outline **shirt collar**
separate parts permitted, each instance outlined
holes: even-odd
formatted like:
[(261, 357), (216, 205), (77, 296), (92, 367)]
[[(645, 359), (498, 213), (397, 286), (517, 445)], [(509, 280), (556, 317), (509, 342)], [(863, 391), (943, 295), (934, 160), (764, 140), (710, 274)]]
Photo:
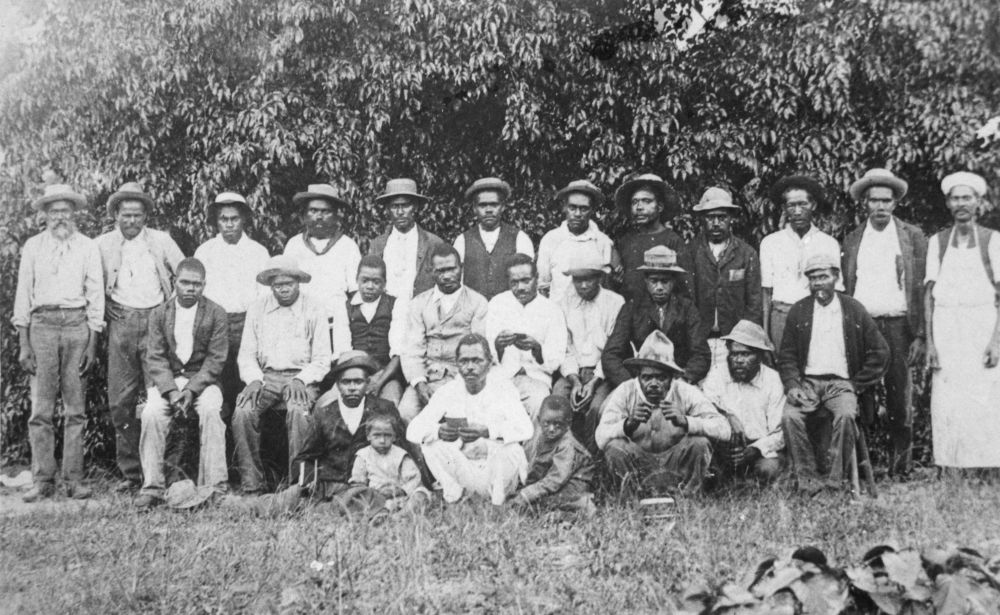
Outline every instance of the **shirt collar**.
[(466, 286), (462, 285), (455, 292), (450, 295), (446, 295), (441, 291), (437, 285), (435, 285), (432, 290), (432, 295), (431, 299), (435, 302), (440, 302), (445, 299), (445, 297), (457, 299), (460, 292), (461, 294)]
[(588, 220), (588, 229), (579, 235), (575, 235), (569, 230), (567, 221), (563, 221), (560, 226), (560, 227), (565, 234), (567, 238), (578, 241), (588, 241), (596, 239), (596, 234), (599, 230), (599, 228), (593, 220)]
[[(380, 295), (375, 301), (371, 302), (366, 302), (362, 299), (360, 291), (356, 292), (350, 300), (351, 305), (355, 305), (356, 306), (366, 304), (366, 303), (377, 307), (381, 300), (384, 295)], [(435, 289), (437, 288), (435, 285)]]
[(896, 236), (896, 229), (895, 216), (891, 217), (886, 227), (881, 231), (879, 231), (873, 227), (870, 220), (867, 221), (865, 225), (864, 235), (867, 236), (870, 234), (874, 236), (883, 237), (889, 237)]
[(181, 305), (175, 295), (174, 300), (175, 307), (177, 311), (189, 314), (197, 310), (198, 302), (194, 303), (190, 308), (186, 308)]
[(246, 247), (249, 242), (246, 232), (244, 230), (241, 235), (236, 244), (231, 244), (227, 243), (220, 232), (216, 237), (222, 247), (229, 248), (242, 248)]
[(819, 228), (814, 224), (811, 223), (809, 228), (805, 235), (801, 237), (792, 229), (791, 225), (786, 224), (785, 231), (795, 240), (799, 241), (803, 241), (808, 238), (815, 234), (820, 232)]
[(131, 240), (127, 239), (121, 231), (117, 224), (114, 232), (117, 233), (117, 238), (123, 243), (130, 241), (137, 241), (146, 242), (147, 238), (147, 227), (144, 226), (136, 236)]
[(833, 314), (841, 313), (841, 305), (839, 295), (835, 290), (834, 292), (833, 299), (827, 306), (823, 306), (819, 301), (814, 298), (814, 311), (822, 311)]
[(501, 228), (499, 225), (494, 230), (490, 231), (485, 230), (481, 226), (477, 225), (477, 228), (481, 236), (486, 237), (493, 237), (499, 235)]
[(394, 225), (390, 232), (390, 238), (394, 237), (398, 239), (409, 240), (415, 238), (417, 234), (418, 225), (414, 224), (409, 231), (403, 233), (399, 231)]
[(766, 366), (761, 364), (756, 375), (749, 381), (745, 382), (736, 381), (732, 376), (728, 367), (728, 363), (724, 363), (721, 368), (723, 372), (726, 383), (730, 383), (740, 385), (746, 385), (754, 387), (754, 388), (763, 389), (763, 373)]
[(270, 313), (277, 311), (280, 309), (287, 309), (297, 316), (302, 313), (304, 299), (304, 295), (301, 291), (295, 302), (291, 305), (286, 307), (280, 305), (275, 297), (274, 298), (273, 292), (268, 295), (268, 301), (265, 312)]

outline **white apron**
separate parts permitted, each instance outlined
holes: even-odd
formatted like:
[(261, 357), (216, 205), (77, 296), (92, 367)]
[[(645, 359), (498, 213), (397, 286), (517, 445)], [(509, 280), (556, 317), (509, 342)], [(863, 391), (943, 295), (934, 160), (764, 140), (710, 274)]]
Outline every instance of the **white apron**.
[(994, 301), (994, 290), (988, 278), (978, 246), (955, 247), (950, 238), (933, 290), (934, 303), (933, 336), (941, 368), (933, 373), (931, 407), (934, 458), (937, 465), (951, 467), (1000, 467), (1000, 366), (987, 369), (984, 364), (984, 353), (996, 323), (997, 311)]

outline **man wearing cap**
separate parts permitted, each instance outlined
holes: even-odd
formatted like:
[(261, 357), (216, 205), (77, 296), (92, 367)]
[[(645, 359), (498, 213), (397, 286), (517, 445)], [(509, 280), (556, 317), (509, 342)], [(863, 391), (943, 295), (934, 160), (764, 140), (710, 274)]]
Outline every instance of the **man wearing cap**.
[(344, 303), (350, 294), (356, 291), (356, 274), (361, 255), (356, 242), (350, 237), (344, 234), (342, 226), (344, 215), (353, 208), (330, 184), (312, 184), (308, 189), (293, 196), (293, 204), (303, 213), (304, 231), (288, 240), (283, 253), (294, 259), (305, 273), (313, 279), (307, 292), (319, 300), (325, 311), (332, 341), (334, 357), (351, 348), (344, 309)]
[(329, 370), (331, 362), (331, 350), (327, 316), (322, 304), (312, 295), (300, 292), (300, 283), (310, 283), (311, 276), (300, 269), (293, 258), (284, 255), (271, 258), (257, 277), (257, 283), (270, 287), (271, 293), (256, 300), (248, 310), (238, 360), (241, 379), (248, 384), (238, 397), (233, 422), (233, 430), (244, 493), (255, 493), (263, 490), (263, 474), (260, 452), (260, 415), (267, 410), (285, 411), (289, 450), (289, 467), (300, 451), (311, 424), (310, 413), (318, 392), (318, 385)]
[(390, 230), (372, 240), (368, 253), (382, 257), (386, 264), (389, 275), (386, 285), (386, 292), (407, 304), (412, 297), (433, 288), (435, 282), (430, 255), (436, 244), (444, 243), (441, 239), (418, 225), (415, 216), (417, 208), (428, 202), (428, 198), (418, 192), (416, 182), (411, 179), (402, 178), (388, 180), (384, 193), (375, 199), (376, 204), (384, 206), (389, 212), (392, 225)]
[(940, 185), (955, 224), (934, 236), (929, 242), (925, 278), (925, 312), (927, 339), (927, 363), (933, 374), (931, 408), (934, 460), (936, 465), (953, 468), (1000, 467), (1000, 411), (1000, 292), (1000, 234), (979, 225), (976, 220), (988, 187), (984, 178), (968, 171), (945, 176)]
[[(835, 290), (840, 264), (840, 260), (824, 251), (809, 256), (804, 268), (812, 295), (797, 302), (789, 311), (778, 359), (778, 368), (787, 396), (782, 422), (784, 435), (795, 476), (801, 490), (815, 492), (825, 488), (840, 489), (848, 459), (855, 449), (857, 435), (855, 422), (859, 395), (869, 393), (885, 372), (889, 358), (889, 347), (871, 317), (858, 301)], [(809, 435), (814, 433), (822, 434), (815, 448)]]
[(141, 427), (136, 408), (140, 392), (151, 384), (143, 371), (143, 357), (146, 351), (149, 316), (153, 309), (171, 297), (176, 266), (185, 257), (168, 233), (149, 228), (145, 224), (153, 204), (152, 198), (144, 192), (138, 183), (130, 182), (123, 185), (107, 199), (107, 213), (117, 221), (115, 229), (98, 237), (96, 241), (101, 252), (106, 296), (106, 315), (108, 323), (108, 400), (111, 418), (115, 427), (117, 464), (123, 477), (116, 489), (123, 492), (138, 489), (142, 482), (139, 446)]
[(229, 348), (225, 366), (218, 383), (223, 395), (223, 419), (228, 421), (232, 414), (236, 398), (243, 386), (239, 376), (237, 360), (247, 310), (255, 299), (268, 293), (268, 289), (256, 283), (256, 275), (264, 268), (269, 257), (267, 249), (249, 237), (246, 231), (251, 219), (252, 212), (243, 196), (234, 192), (222, 192), (205, 208), (206, 222), (218, 230), (218, 234), (198, 247), (194, 255), (204, 266), (206, 272), (204, 295), (227, 312)]
[(603, 233), (592, 219), (595, 209), (603, 203), (604, 196), (595, 185), (585, 179), (571, 182), (557, 193), (556, 200), (561, 205), (564, 217), (563, 224), (544, 235), (539, 245), (538, 265), (539, 277), (538, 285), (541, 292), (554, 301), (558, 301), (565, 293), (572, 292), (570, 278), (563, 272), (583, 260), (591, 260), (595, 255), (607, 264), (609, 268), (619, 266), (619, 259), (611, 239)]
[(680, 294), (678, 290), (686, 271), (677, 264), (677, 254), (667, 247), (657, 246), (646, 251), (645, 263), (636, 270), (645, 276), (646, 291), (636, 299), (629, 300), (621, 310), (602, 354), (603, 370), (613, 388), (629, 380), (631, 376), (624, 363), (654, 330), (661, 330), (671, 341), (677, 361), (684, 369), (683, 378), (690, 383), (698, 383), (708, 373), (711, 356), (697, 310), (692, 300)]
[(141, 492), (134, 502), (137, 507), (146, 508), (161, 503), (166, 485), (164, 468), (184, 467), (191, 461), (183, 458), (186, 452), (183, 448), (171, 454), (167, 453), (168, 429), (181, 429), (180, 423), (190, 421), (198, 424), (200, 448), (189, 452), (197, 454), (197, 475), (188, 477), (200, 484), (226, 490), (228, 477), (226, 458), (225, 426), (221, 416), (223, 397), (218, 385), (228, 354), (228, 318), (223, 308), (203, 295), (207, 275), (203, 265), (197, 258), (187, 258), (178, 263), (174, 297), (153, 310), (150, 316), (147, 351), (144, 357), (145, 369), (152, 382), (141, 417), (140, 451), (144, 480)]
[(491, 177), (476, 180), (465, 192), (465, 198), (474, 210), (477, 225), (458, 236), (453, 243), (463, 262), (464, 284), (484, 296), (488, 300), (507, 289), (503, 266), (506, 259), (516, 253), (522, 253), (534, 257), (534, 248), (531, 240), (524, 232), (509, 224), (502, 222), (502, 216), (511, 192), (510, 186), (498, 178)]
[(683, 239), (673, 231), (664, 226), (664, 222), (679, 213), (680, 207), (675, 194), (659, 176), (649, 173), (630, 176), (615, 193), (615, 202), (618, 209), (630, 223), (631, 230), (617, 240), (615, 244), (621, 259), (621, 268), (616, 268), (615, 275), (621, 277), (621, 293), (627, 301), (642, 298), (647, 292), (643, 273), (638, 268), (644, 264), (644, 254), (653, 247), (662, 246), (679, 253), (683, 248)]
[(701, 490), (707, 476), (712, 454), (711, 440), (728, 440), (732, 434), (729, 423), (699, 389), (678, 377), (685, 372), (673, 359), (673, 343), (662, 332), (654, 329), (642, 343), (637, 356), (626, 360), (624, 365), (635, 375), (615, 389), (605, 401), (595, 436), (597, 446), (603, 451), (612, 477), (623, 490), (636, 489), (641, 493), (661, 494), (665, 492), (693, 493)]
[(538, 293), (538, 271), (533, 260), (526, 254), (515, 254), (506, 262), (506, 272), (510, 290), (495, 296), (489, 303), (486, 319), (486, 338), (493, 344), (501, 371), (512, 379), (531, 418), (536, 419), (542, 402), (551, 392), (553, 374), (560, 367), (566, 356), (568, 334), (565, 319), (562, 312), (555, 302)]
[(565, 293), (556, 303), (564, 315), (568, 332), (567, 352), (559, 368), (561, 376), (551, 392), (569, 399), (573, 410), (572, 430), (575, 437), (593, 452), (597, 451), (594, 436), (601, 406), (612, 389), (605, 378), (600, 356), (613, 329), (618, 315), (625, 302), (619, 294), (602, 287), (607, 263), (595, 253), (563, 272), (572, 279), (572, 291)]
[(730, 423), (732, 435), (729, 441), (717, 443), (715, 464), (724, 478), (752, 477), (762, 484), (771, 484), (779, 475), (784, 465), (784, 441), (781, 421), (786, 400), (781, 379), (775, 370), (762, 363), (765, 354), (773, 352), (774, 348), (760, 325), (749, 320), (741, 320), (722, 338), (727, 348), (726, 362), (713, 367), (701, 386), (707, 398), (724, 412)]
[(54, 419), (56, 396), (61, 393), (64, 412), (62, 474), (70, 496), (79, 499), (90, 497), (92, 490), (83, 483), (86, 378), (95, 362), (97, 337), (103, 328), (105, 302), (100, 252), (95, 241), (78, 232), (74, 217), (77, 210), (86, 207), (86, 199), (67, 185), (48, 185), (42, 196), (32, 203), (35, 212), (44, 214), (46, 229), (25, 241), (19, 266), (12, 321), (19, 334), (19, 365), (30, 377), (32, 407), (28, 424), (34, 486), (22, 497), (26, 503), (54, 495), (56, 472)]
[(488, 303), (483, 296), (462, 284), (462, 263), (457, 251), (449, 244), (441, 243), (434, 246), (429, 257), (436, 285), (413, 298), (409, 308), (408, 324), (401, 359), (403, 372), (409, 384), (398, 406), (402, 417), (408, 424), (428, 402), (435, 391), (458, 375), (458, 366), (455, 361), (455, 348), (460, 339), (467, 334), (484, 332)]
[[(886, 405), (892, 448), (889, 473), (903, 478), (910, 473), (912, 462), (913, 388), (910, 366), (923, 364), (925, 354), (923, 304), (923, 281), (925, 274), (927, 243), (925, 236), (918, 227), (904, 222), (892, 214), (907, 191), (907, 183), (886, 169), (871, 169), (850, 186), (850, 195), (867, 208), (867, 222), (844, 238), (842, 259), (845, 290), (865, 307), (890, 346), (890, 364), (885, 376)], [(862, 408), (863, 423), (869, 424), (874, 421), (874, 407)], [(866, 400), (875, 400), (869, 395)]]
[[(809, 284), (802, 267), (811, 254), (824, 253), (839, 260), (841, 248), (834, 238), (819, 230), (813, 223), (814, 215), (828, 207), (822, 187), (814, 178), (803, 175), (793, 175), (780, 179), (771, 189), (770, 198), (782, 211), (782, 217), (788, 222), (786, 227), (767, 236), (762, 240), (760, 248), (763, 325), (775, 345), (780, 348), (787, 314), (793, 304), (809, 295)], [(837, 289), (844, 290), (838, 278)]]
[(702, 326), (712, 352), (712, 367), (723, 364), (726, 352), (726, 343), (721, 339), (741, 318), (761, 323), (761, 287), (759, 258), (755, 250), (733, 234), (732, 229), (735, 217), (740, 211), (728, 191), (716, 186), (707, 189), (693, 211), (701, 220), (704, 229), (685, 249), (680, 258), (682, 264), (692, 275), (690, 280), (693, 298), (698, 309)]

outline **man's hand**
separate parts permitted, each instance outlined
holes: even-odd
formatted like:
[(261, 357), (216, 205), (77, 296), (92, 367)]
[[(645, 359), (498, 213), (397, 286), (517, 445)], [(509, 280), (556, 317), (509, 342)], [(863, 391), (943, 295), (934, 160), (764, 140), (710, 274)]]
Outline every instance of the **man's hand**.
[(169, 407), (172, 412), (178, 412), (183, 415), (189, 411), (193, 403), (194, 397), (193, 393), (189, 390), (185, 389), (184, 391), (180, 391), (174, 390), (168, 393), (168, 399)]
[(640, 402), (630, 414), (629, 419), (641, 423), (647, 422), (651, 416), (654, 408), (653, 405), (647, 402)]
[(254, 407), (257, 405), (259, 396), (263, 388), (263, 382), (258, 379), (247, 384), (243, 390), (238, 396), (236, 402), (236, 407), (242, 407), (246, 405), (250, 407)]
[(584, 384), (578, 382), (579, 386), (574, 386), (571, 397), (572, 406), (575, 411), (584, 411), (588, 409), (591, 401), (593, 398), (598, 379), (596, 377)]
[(513, 345), (520, 350), (533, 351), (536, 349), (541, 349), (541, 344), (534, 338), (528, 335), (518, 336)]
[(369, 379), (368, 385), (366, 387), (366, 394), (370, 396), (377, 397), (384, 384), (383, 380), (385, 379), (385, 370), (383, 369), (374, 373)]
[(997, 366), (1000, 361), (1000, 341), (994, 340), (987, 347), (984, 354), (984, 363), (987, 368), (993, 368)]
[(917, 337), (912, 342), (909, 348), (907, 358), (907, 364), (912, 367), (913, 366), (919, 367), (923, 364), (926, 354), (926, 345), (924, 339)]
[(515, 344), (518, 338), (518, 334), (509, 330), (503, 330), (497, 335), (494, 345), (500, 348)]
[(813, 402), (812, 398), (806, 390), (800, 387), (792, 387), (787, 394), (787, 399), (792, 405), (800, 407), (812, 404)]
[(426, 406), (429, 402), (431, 398), (432, 394), (431, 390), (427, 382), (418, 382), (414, 387), (420, 401), (423, 406)]
[(665, 399), (660, 401), (658, 408), (666, 420), (672, 423), (676, 426), (686, 431), (688, 430), (688, 417), (673, 403)]
[(935, 346), (932, 342), (927, 344), (926, 349), (926, 363), (928, 368), (934, 370), (940, 369), (940, 365), (937, 351)]
[(107, 301), (105, 305), (105, 316), (108, 321), (119, 320), (123, 317), (124, 313), (122, 306), (111, 301)]
[(745, 438), (745, 429), (740, 420), (733, 415), (726, 415), (731, 428), (731, 432), (730, 443), (737, 443), (742, 442)]
[(32, 375), (36, 374), (36, 359), (32, 348), (28, 345), (22, 344), (19, 354), (19, 364), (24, 371)]
[(388, 485), (382, 487), (377, 490), (379, 494), (388, 499), (404, 497), (408, 494), (400, 487), (393, 485)]
[(86, 374), (94, 367), (96, 359), (97, 339), (97, 333), (91, 330), (87, 346), (79, 366), (79, 372), (81, 376)]
[(481, 438), (489, 438), (489, 432), (486, 427), (478, 424), (471, 423), (463, 427), (459, 428), (458, 433), (463, 442), (473, 442)]
[(293, 407), (301, 408), (303, 413), (309, 415), (309, 395), (305, 384), (297, 378), (293, 378), (284, 388), (283, 393), (283, 398), (289, 411), (293, 411)]
[(439, 425), (438, 438), (443, 441), (452, 442), (459, 438), (459, 429), (446, 422)]
[(758, 448), (751, 446), (747, 446), (741, 450), (733, 453), (732, 457), (734, 462), (738, 465), (747, 465), (755, 463), (758, 459), (762, 458), (762, 454)]

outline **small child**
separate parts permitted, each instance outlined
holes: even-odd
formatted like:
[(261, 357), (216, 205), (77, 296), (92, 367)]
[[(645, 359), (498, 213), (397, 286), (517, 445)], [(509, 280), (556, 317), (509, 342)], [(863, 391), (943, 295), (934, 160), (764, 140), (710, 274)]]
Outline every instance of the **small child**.
[(382, 508), (392, 511), (407, 507), (411, 509), (421, 509), (428, 502), (428, 493), (422, 485), (419, 467), (411, 456), (402, 448), (394, 444), (396, 433), (393, 417), (377, 415), (369, 419), (365, 425), (369, 445), (359, 450), (356, 454), (349, 483), (351, 487), (339, 497), (342, 504), (348, 505), (352, 502), (363, 503), (372, 508)]
[(593, 474), (593, 464), (591, 456), (587, 449), (575, 439), (570, 430), (573, 415), (572, 406), (567, 398), (551, 394), (542, 401), (538, 417), (539, 433), (525, 447), (530, 466), (525, 486), (511, 497), (510, 503), (517, 507), (535, 506), (582, 513), (589, 516), (596, 512), (590, 491), (590, 485)]

